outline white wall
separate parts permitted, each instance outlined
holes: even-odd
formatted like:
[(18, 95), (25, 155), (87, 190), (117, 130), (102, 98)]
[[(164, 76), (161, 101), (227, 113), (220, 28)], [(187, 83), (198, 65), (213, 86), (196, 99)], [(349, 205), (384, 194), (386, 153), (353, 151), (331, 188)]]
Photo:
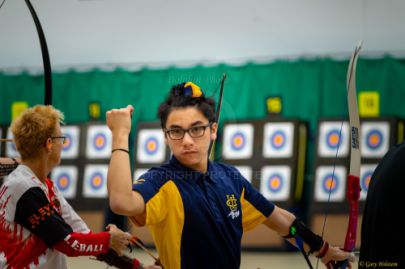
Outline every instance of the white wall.
[[(185, 65), (199, 63), (207, 64), (220, 62), (239, 63), (249, 59), (264, 61), (271, 59), (304, 56), (322, 56), (329, 55), (347, 57), (361, 38), (364, 42), (363, 54), (389, 53), (399, 55), (405, 55), (405, 0), (335, 0), (198, 0), (143, 0), (31, 0), (40, 18), (47, 40), (53, 67), (119, 65), (130, 66), (143, 65), (156, 66), (170, 64)], [(35, 27), (24, 0), (7, 0), (0, 10), (0, 68), (40, 68), (42, 64), (39, 43)]]

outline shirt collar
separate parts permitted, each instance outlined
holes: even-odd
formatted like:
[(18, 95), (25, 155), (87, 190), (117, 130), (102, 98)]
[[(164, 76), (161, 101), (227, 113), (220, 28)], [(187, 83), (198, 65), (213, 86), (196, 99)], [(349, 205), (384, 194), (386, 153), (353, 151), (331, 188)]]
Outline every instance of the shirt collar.
[(200, 180), (209, 180), (215, 183), (216, 182), (214, 174), (215, 167), (214, 163), (210, 161), (208, 162), (208, 166), (207, 173), (203, 173), (199, 172), (187, 167), (180, 163), (174, 155), (173, 154), (169, 162), (170, 166), (175, 170), (174, 172), (177, 178), (189, 181), (195, 183)]

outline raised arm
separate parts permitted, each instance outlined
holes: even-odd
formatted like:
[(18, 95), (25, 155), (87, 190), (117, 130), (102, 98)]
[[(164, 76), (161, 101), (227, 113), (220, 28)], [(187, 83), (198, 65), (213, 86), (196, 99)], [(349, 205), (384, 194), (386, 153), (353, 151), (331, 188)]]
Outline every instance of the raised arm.
[(107, 176), (107, 184), (109, 199), (109, 203), (112, 211), (118, 214), (129, 216), (136, 216), (142, 214), (145, 210), (145, 203), (143, 197), (138, 193), (132, 190), (132, 179), (130, 165), (129, 147), (128, 143), (129, 135), (131, 128), (131, 116), (134, 109), (130, 104), (125, 108), (109, 110), (106, 114), (106, 118), (107, 124), (112, 133), (112, 153)]

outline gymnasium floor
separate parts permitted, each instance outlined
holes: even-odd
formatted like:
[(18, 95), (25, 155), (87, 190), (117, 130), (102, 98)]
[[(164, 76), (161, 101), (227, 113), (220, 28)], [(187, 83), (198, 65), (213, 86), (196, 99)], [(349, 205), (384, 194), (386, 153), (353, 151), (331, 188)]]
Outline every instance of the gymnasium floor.
[[(242, 254), (241, 269), (268, 269), (272, 268), (279, 269), (303, 269), (309, 268), (304, 259), (300, 253), (283, 253), (249, 252), (243, 252)], [(68, 258), (68, 268), (71, 269), (102, 269), (109, 267), (104, 263), (92, 260), (88, 257), (77, 257), (73, 258)], [(152, 259), (146, 254), (140, 250), (136, 250), (135, 255), (140, 260), (145, 263), (150, 264), (152, 263)], [(311, 256), (311, 262), (314, 268), (316, 268), (316, 260)], [(320, 261), (318, 268), (325, 268)], [(357, 268), (357, 264), (356, 262), (353, 268)]]

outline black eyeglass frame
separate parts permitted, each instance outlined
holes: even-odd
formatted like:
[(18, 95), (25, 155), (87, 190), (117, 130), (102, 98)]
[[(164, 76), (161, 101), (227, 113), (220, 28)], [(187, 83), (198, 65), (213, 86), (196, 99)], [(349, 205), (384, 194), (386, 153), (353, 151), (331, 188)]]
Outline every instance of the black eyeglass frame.
[[(203, 136), (204, 136), (206, 128), (211, 127), (213, 123), (214, 122), (209, 122), (209, 123), (205, 125), (201, 125), (193, 126), (189, 128), (186, 129), (180, 128), (165, 129), (165, 133), (170, 139), (175, 140), (182, 140), (187, 132), (191, 138), (199, 138)], [(204, 128), (202, 134), (198, 136), (195, 136), (191, 134), (190, 130), (191, 130), (195, 128)], [(180, 130), (184, 133), (183, 134), (181, 137), (177, 138), (172, 138), (170, 132), (175, 130)]]
[(62, 139), (62, 144), (65, 144), (67, 137), (65, 136), (52, 136), (49, 138), (54, 139)]

